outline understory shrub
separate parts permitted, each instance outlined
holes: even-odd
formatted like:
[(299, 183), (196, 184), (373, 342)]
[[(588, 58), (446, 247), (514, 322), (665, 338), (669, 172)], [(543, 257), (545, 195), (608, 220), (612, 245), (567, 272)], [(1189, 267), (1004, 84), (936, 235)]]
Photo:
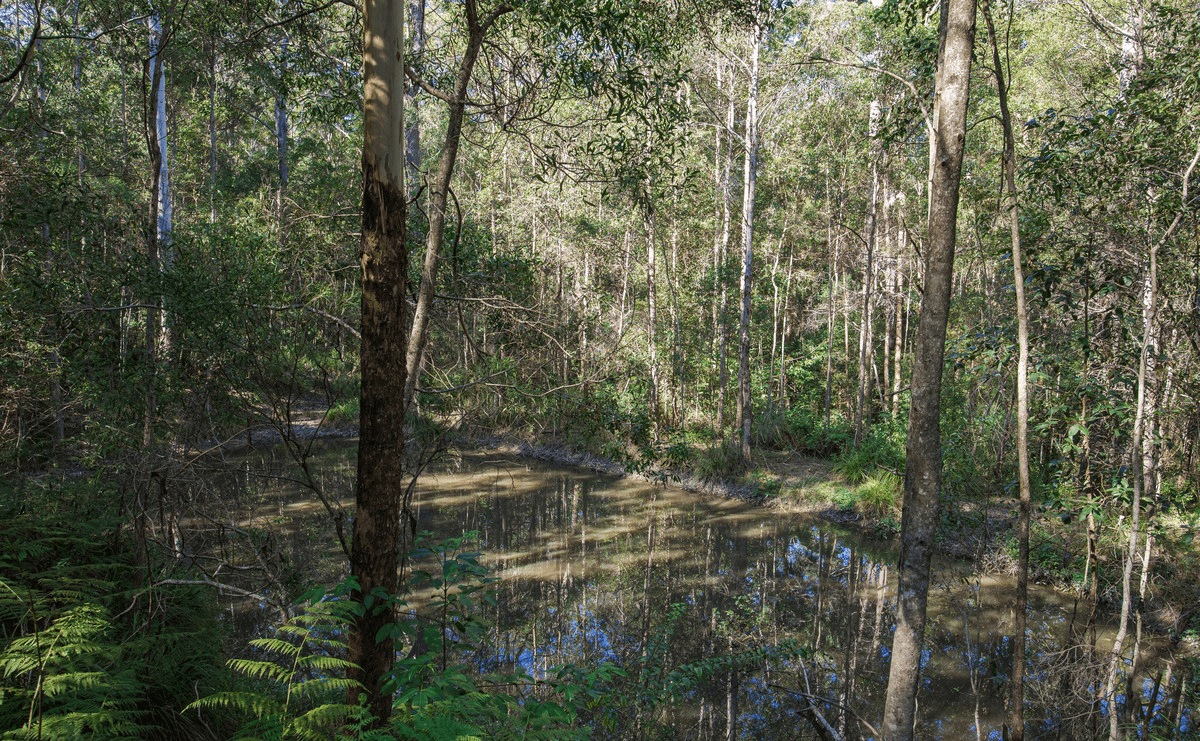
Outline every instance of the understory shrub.
[(784, 450), (791, 450), (804, 455), (829, 458), (851, 447), (853, 440), (853, 430), (847, 422), (839, 417), (833, 417), (827, 425), (824, 418), (804, 408), (783, 409), (776, 407), (757, 416), (752, 426), (755, 444), (761, 447)]
[(739, 442), (732, 440), (725, 440), (713, 444), (696, 456), (695, 470), (697, 475), (704, 480), (716, 480), (737, 476), (745, 470), (746, 466)]
[(901, 477), (890, 471), (878, 471), (867, 478), (856, 492), (858, 508), (865, 514), (878, 518), (899, 514), (899, 500), (902, 489), (903, 481)]
[(890, 472), (897, 475), (904, 469), (904, 457), (901, 438), (893, 429), (885, 428), (874, 428), (865, 438), (859, 447), (848, 449), (834, 458), (833, 470), (854, 485), (861, 484), (871, 477), (881, 472)]

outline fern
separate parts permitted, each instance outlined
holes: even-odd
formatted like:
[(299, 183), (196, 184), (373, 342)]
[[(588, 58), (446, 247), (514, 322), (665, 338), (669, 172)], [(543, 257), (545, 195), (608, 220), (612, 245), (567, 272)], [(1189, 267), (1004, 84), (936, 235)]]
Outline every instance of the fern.
[(7, 540), (0, 559), (0, 738), (72, 738), (107, 739), (144, 738), (163, 728), (179, 729), (177, 710), (199, 688), (206, 692), (220, 666), (213, 660), (220, 644), (209, 594), (193, 588), (158, 590), (153, 594), (154, 611), (131, 610), (131, 605), (146, 604), (143, 593), (128, 588), (141, 582), (132, 554), (120, 548), (119, 523), (103, 512), (72, 507), (68, 512), (57, 512), (51, 500), (46, 505), (0, 521)]
[(345, 632), (346, 616), (344, 600), (327, 602), (317, 601), (308, 610), (277, 629), (275, 636), (252, 640), (249, 645), (265, 657), (260, 659), (235, 659), (228, 662), (229, 669), (250, 681), (251, 690), (216, 693), (191, 703), (186, 710), (206, 709), (232, 711), (245, 717), (236, 739), (328, 739), (350, 723), (365, 727), (366, 714), (362, 707), (339, 702), (336, 698), (345, 697), (348, 690), (360, 685), (344, 676), (353, 664), (333, 654), (345, 652), (345, 643), (333, 637)]
[(68, 738), (86, 735), (95, 738), (137, 738), (145, 732), (136, 703), (142, 687), (132, 673), (116, 669), (111, 659), (113, 648), (108, 636), (112, 626), (106, 610), (92, 602), (65, 609), (43, 628), (9, 642), (0, 656), (0, 675), (4, 681), (0, 693), (0, 722), (12, 729), (2, 738), (25, 738), (32, 734), (46, 738)]

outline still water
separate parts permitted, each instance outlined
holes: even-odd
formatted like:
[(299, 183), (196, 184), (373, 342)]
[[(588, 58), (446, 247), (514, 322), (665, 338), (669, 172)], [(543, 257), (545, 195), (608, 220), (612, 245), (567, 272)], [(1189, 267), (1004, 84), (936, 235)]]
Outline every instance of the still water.
[[(816, 707), (845, 738), (870, 739), (881, 721), (894, 619), (894, 546), (812, 520), (757, 506), (576, 468), (557, 467), (506, 455), (468, 452), (438, 465), (423, 475), (415, 498), (420, 529), (436, 540), (477, 531), (474, 546), (499, 579), (495, 605), (483, 607), (491, 644), (468, 659), (484, 672), (519, 666), (537, 676), (562, 663), (590, 666), (609, 660), (624, 668), (647, 696), (671, 699), (626, 709), (611, 737), (641, 737), (781, 739), (816, 738), (797, 691), (822, 698)], [(965, 565), (940, 562), (931, 601), (918, 705), (918, 739), (1000, 739), (1008, 687), (1011, 579), (972, 573)], [(1107, 733), (1107, 704), (1091, 702), (1115, 631), (1101, 622), (1094, 654), (1087, 646), (1088, 603), (1067, 594), (1031, 585), (1026, 719), (1030, 738), (1084, 739)], [(248, 522), (270, 523), (299, 581), (335, 582), (346, 569), (325, 507), (308, 491), (261, 471), (283, 463), (268, 455), (245, 462), (245, 480), (258, 482), (244, 505)], [(1121, 691), (1142, 699), (1127, 721), (1160, 732), (1191, 729), (1194, 713), (1179, 703), (1185, 673), (1156, 654), (1156, 644), (1144, 640), (1141, 671)], [(349, 503), (354, 446), (328, 442), (314, 463), (327, 498)], [(670, 680), (704, 664), (701, 681), (689, 686)]]

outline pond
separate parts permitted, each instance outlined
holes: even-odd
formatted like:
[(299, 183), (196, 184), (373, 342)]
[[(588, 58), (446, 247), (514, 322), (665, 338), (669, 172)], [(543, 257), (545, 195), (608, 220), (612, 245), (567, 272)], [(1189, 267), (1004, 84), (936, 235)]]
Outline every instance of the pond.
[[(478, 452), (457, 454), (424, 474), (415, 497), (419, 526), (436, 540), (477, 531), (476, 548), (498, 578), (495, 604), (484, 607), (490, 641), (468, 659), (483, 672), (519, 666), (537, 676), (557, 665), (614, 662), (624, 668), (646, 697), (672, 697), (670, 701), (616, 711), (616, 731), (597, 730), (595, 737), (645, 737), (815, 739), (798, 691), (823, 698), (818, 710), (847, 738), (870, 739), (882, 716), (894, 619), (894, 545), (768, 507), (715, 498), (585, 469), (553, 466), (509, 455)], [(1012, 579), (975, 574), (966, 564), (936, 563), (918, 705), (918, 739), (999, 739), (1008, 711)], [(1113, 628), (1101, 620), (1094, 647), (1089, 649), (1088, 604), (1075, 596), (1031, 584), (1026, 722), (1030, 738), (1093, 738), (1107, 731), (1106, 703), (1092, 703), (1110, 653)], [(328, 515), (310, 492), (262, 472), (284, 465), (278, 454), (246, 458), (244, 477), (255, 493), (243, 502), (247, 523), (271, 523), (284, 553), (302, 581), (335, 582), (346, 570)], [(1127, 723), (1191, 731), (1195, 711), (1179, 706), (1186, 673), (1158, 653), (1165, 643), (1143, 639), (1139, 671), (1122, 688), (1142, 702), (1129, 704)], [(354, 445), (326, 442), (315, 462), (326, 491), (350, 498)], [(708, 665), (695, 686), (672, 685), (673, 671)]]

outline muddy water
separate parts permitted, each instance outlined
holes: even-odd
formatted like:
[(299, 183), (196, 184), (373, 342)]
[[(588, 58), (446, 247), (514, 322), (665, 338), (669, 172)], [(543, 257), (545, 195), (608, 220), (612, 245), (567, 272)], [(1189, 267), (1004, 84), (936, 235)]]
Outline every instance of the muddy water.
[[(894, 603), (894, 547), (763, 507), (703, 496), (585, 470), (554, 467), (501, 455), (467, 454), (424, 476), (417, 497), (418, 526), (438, 539), (477, 531), (477, 546), (499, 579), (496, 605), (484, 608), (491, 640), (466, 658), (483, 671), (520, 666), (536, 675), (563, 663), (592, 666), (607, 659), (625, 668), (638, 692), (625, 708), (607, 711), (617, 732), (596, 731), (598, 737), (628, 738), (635, 727), (643, 737), (726, 739), (732, 722), (735, 738), (814, 738), (795, 689), (830, 700), (817, 709), (848, 738), (874, 738), (868, 726), (841, 709), (846, 707), (878, 727), (886, 688)], [(1010, 580), (975, 576), (959, 564), (937, 564), (918, 706), (919, 739), (1000, 739), (1008, 689)], [(1084, 636), (1089, 606), (1069, 595), (1031, 586), (1027, 724), (1030, 738), (1092, 738), (1089, 696), (1111, 641), (1112, 629), (1100, 625), (1096, 657), (1089, 659)], [(346, 568), (324, 510), (308, 493), (270, 479), (247, 504), (255, 522), (273, 522), (300, 580), (335, 581)], [(1147, 642), (1143, 670), (1130, 687), (1146, 706), (1153, 695), (1155, 728), (1193, 723), (1188, 711), (1179, 714), (1172, 693), (1179, 683), (1169, 673)], [(328, 476), (326, 493), (346, 484), (354, 447), (329, 444), (317, 465)], [(709, 669), (694, 687), (664, 682), (662, 678), (707, 661)], [(1104, 733), (1107, 706), (1101, 703), (1096, 726)], [(671, 697), (653, 707), (645, 697)]]

